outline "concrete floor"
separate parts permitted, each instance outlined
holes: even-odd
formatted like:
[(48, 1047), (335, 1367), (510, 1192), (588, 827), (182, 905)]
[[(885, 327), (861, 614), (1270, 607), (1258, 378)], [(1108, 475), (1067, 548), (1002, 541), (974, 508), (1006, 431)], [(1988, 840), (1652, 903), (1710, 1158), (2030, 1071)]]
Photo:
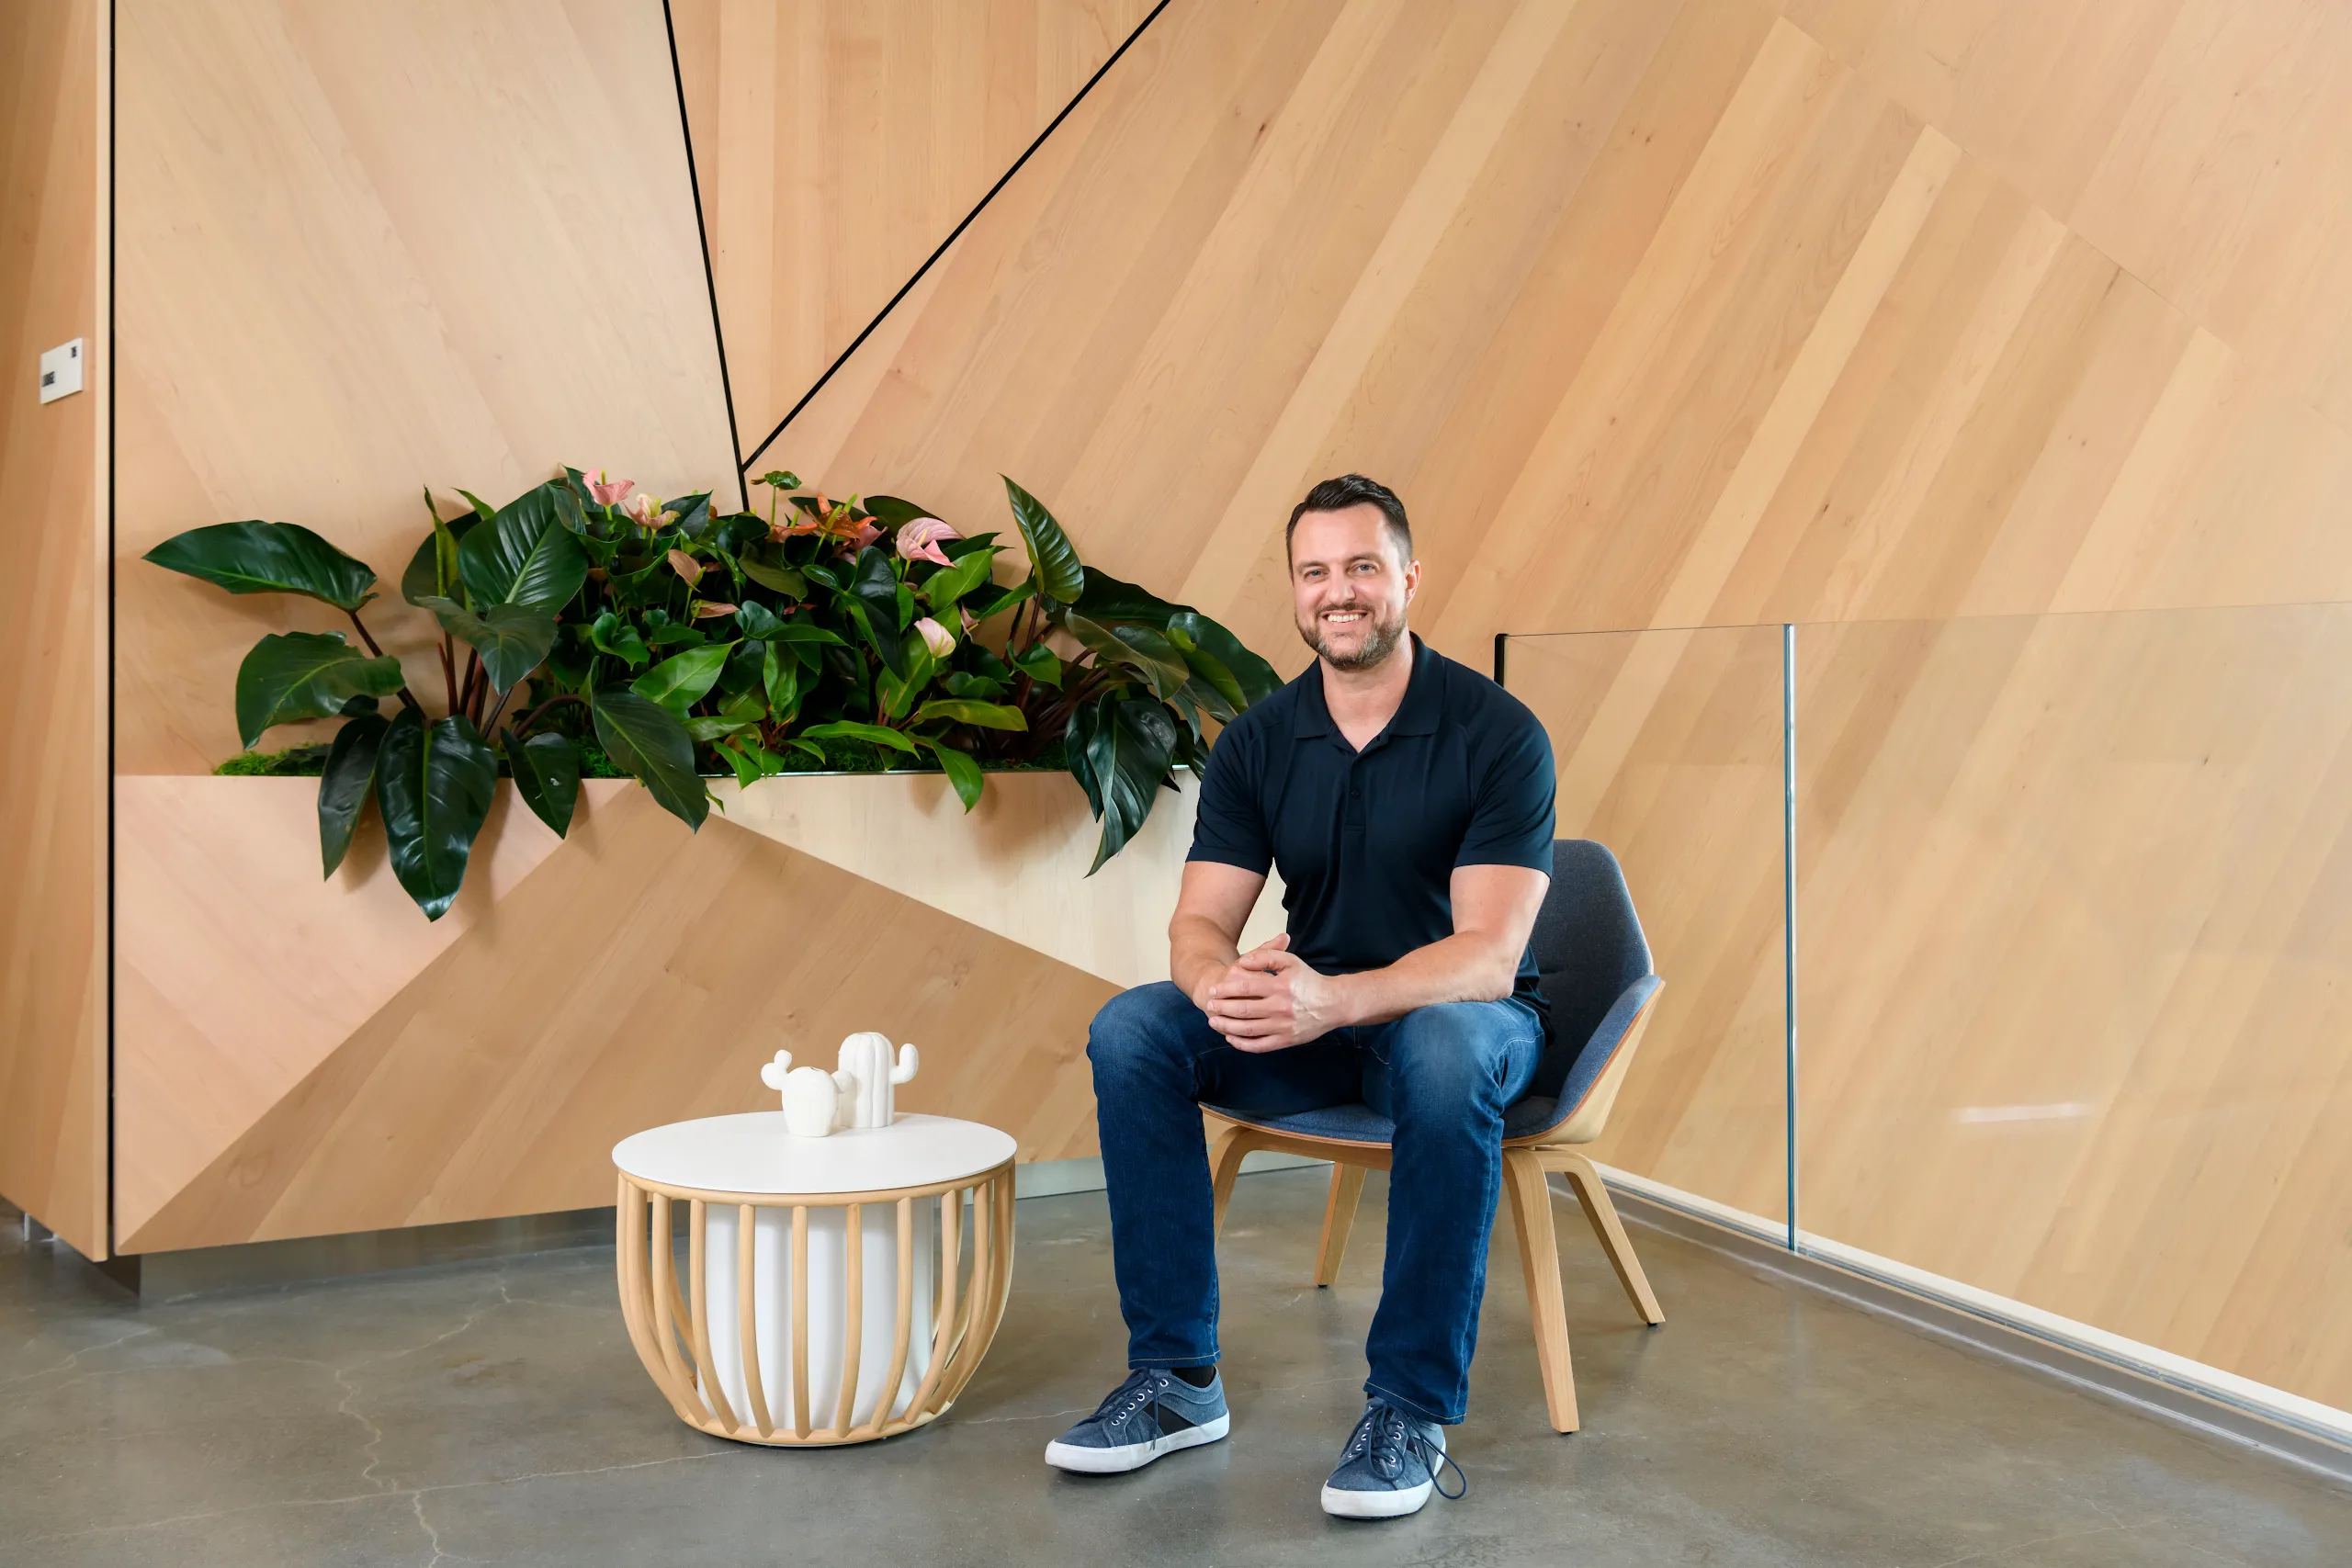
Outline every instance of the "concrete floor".
[(868, 1448), (798, 1453), (752, 1449), (695, 1435), (668, 1415), (624, 1338), (606, 1248), (144, 1306), (51, 1246), (0, 1242), (0, 1565), (544, 1563), (1290, 1564), (1338, 1558), (1368, 1564), (1804, 1564), (2323, 1568), (2352, 1563), (2352, 1492), (1906, 1329), (1650, 1230), (1634, 1232), (1670, 1319), (1657, 1332), (1639, 1326), (1571, 1204), (1559, 1203), (1584, 1432), (1564, 1439), (1547, 1430), (1508, 1225), (1496, 1244), (1469, 1422), (1454, 1434), (1469, 1495), (1393, 1524), (1340, 1524), (1318, 1512), (1316, 1492), (1361, 1405), (1360, 1345), (1375, 1299), (1383, 1179), (1374, 1177), (1342, 1285), (1327, 1292), (1305, 1285), (1325, 1186), (1320, 1170), (1246, 1177), (1223, 1248), (1233, 1438), (1122, 1478), (1072, 1479), (1042, 1467), (1041, 1446), (1120, 1378), (1123, 1353), (1101, 1193), (1023, 1201), (1014, 1298), (998, 1342), (957, 1408), (932, 1428)]

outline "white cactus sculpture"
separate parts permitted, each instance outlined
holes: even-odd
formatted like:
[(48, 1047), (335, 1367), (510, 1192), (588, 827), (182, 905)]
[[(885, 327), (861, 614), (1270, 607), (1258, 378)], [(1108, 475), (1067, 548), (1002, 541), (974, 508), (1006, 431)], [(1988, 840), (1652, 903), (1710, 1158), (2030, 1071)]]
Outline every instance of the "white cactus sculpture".
[(838, 1122), (838, 1107), (857, 1091), (856, 1081), (844, 1073), (829, 1074), (814, 1066), (792, 1069), (790, 1052), (779, 1050), (773, 1060), (761, 1069), (762, 1082), (779, 1092), (787, 1135), (798, 1137), (820, 1137), (830, 1135)]
[(890, 1041), (882, 1033), (868, 1032), (850, 1035), (842, 1044), (836, 1078), (841, 1080), (844, 1096), (838, 1111), (841, 1126), (852, 1128), (876, 1128), (890, 1126), (895, 1117), (895, 1086), (909, 1082), (918, 1072), (919, 1055), (912, 1043), (900, 1046), (894, 1066)]

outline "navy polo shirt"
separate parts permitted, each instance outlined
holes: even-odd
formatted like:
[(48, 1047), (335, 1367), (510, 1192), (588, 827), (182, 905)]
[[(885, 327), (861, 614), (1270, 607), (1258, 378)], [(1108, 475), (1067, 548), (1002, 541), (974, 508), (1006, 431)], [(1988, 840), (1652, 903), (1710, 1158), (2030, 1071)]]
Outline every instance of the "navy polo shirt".
[[(1457, 865), (1504, 864), (1552, 872), (1555, 772), (1548, 737), (1528, 708), (1487, 677), (1438, 654), (1415, 636), (1408, 691), (1388, 726), (1358, 753), (1328, 714), (1320, 662), (1227, 726), (1216, 743), (1204, 778), (1191, 860), (1231, 864), (1263, 874), (1272, 863), (1282, 874), (1291, 952), (1317, 972), (1341, 974), (1377, 968), (1453, 933), (1449, 875)], [(1516, 992), (1541, 1013), (1547, 1011), (1531, 951), (1521, 955)]]

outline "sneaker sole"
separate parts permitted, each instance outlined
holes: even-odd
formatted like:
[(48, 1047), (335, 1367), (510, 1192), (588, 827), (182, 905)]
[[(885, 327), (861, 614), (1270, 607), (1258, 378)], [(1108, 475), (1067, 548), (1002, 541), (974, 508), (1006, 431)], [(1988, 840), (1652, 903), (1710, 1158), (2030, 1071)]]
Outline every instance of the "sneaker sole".
[(1230, 1422), (1229, 1412), (1209, 1421), (1145, 1443), (1112, 1448), (1088, 1448), (1054, 1441), (1047, 1445), (1044, 1458), (1050, 1466), (1069, 1472), (1099, 1474), (1125, 1472), (1143, 1467), (1167, 1453), (1219, 1440), (1227, 1435)]
[(1415, 1513), (1425, 1506), (1433, 1485), (1426, 1482), (1416, 1487), (1388, 1491), (1338, 1489), (1326, 1484), (1321, 1493), (1321, 1506), (1326, 1513), (1340, 1517), (1381, 1518), (1400, 1517)]

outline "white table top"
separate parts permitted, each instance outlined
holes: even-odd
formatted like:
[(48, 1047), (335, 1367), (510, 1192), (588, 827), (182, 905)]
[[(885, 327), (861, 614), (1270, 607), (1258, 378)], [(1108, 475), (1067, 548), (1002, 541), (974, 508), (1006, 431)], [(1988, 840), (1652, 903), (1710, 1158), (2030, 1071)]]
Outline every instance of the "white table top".
[(1014, 1156), (1015, 1140), (998, 1129), (961, 1120), (903, 1112), (887, 1128), (841, 1130), (821, 1138), (797, 1138), (786, 1134), (784, 1113), (775, 1111), (694, 1120), (653, 1128), (624, 1139), (613, 1151), (614, 1164), (628, 1175), (665, 1187), (777, 1196), (875, 1191), (951, 1181), (991, 1169)]

